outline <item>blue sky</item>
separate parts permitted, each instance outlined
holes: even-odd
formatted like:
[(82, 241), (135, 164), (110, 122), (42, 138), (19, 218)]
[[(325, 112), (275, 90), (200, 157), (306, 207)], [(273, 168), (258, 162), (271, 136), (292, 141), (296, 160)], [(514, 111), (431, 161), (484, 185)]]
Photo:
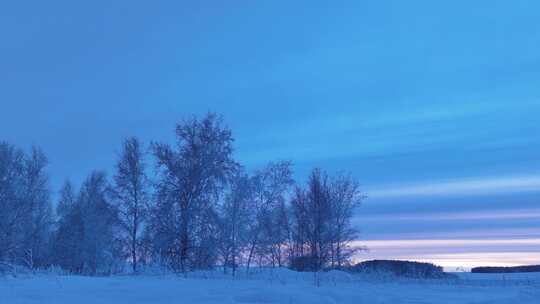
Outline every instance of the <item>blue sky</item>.
[[(528, 237), (534, 244), (482, 243), (474, 247), (468, 241), (450, 248), (433, 241), (432, 255), (421, 257), (446, 264), (471, 264), (470, 260), (496, 262), (521, 256), (531, 257), (530, 246), (539, 251), (540, 199), (540, 27), (540, 5), (535, 1), (378, 1), (370, 3), (359, 1), (165, 1), (152, 4), (142, 1), (95, 1), (84, 3), (69, 1), (15, 1), (0, 5), (0, 138), (25, 147), (38, 143), (50, 157), (51, 184), (56, 188), (66, 177), (78, 181), (93, 168), (111, 169), (122, 138), (134, 134), (146, 140), (172, 141), (174, 122), (186, 116), (213, 111), (222, 113), (235, 133), (237, 158), (252, 170), (271, 160), (290, 159), (296, 164), (296, 178), (301, 181), (311, 167), (351, 171), (361, 182), (369, 198), (356, 218), (366, 240), (465, 239), (514, 239)], [(399, 254), (374, 242), (369, 256), (410, 258), (421, 254), (407, 250), (418, 246), (396, 242)], [(448, 263), (458, 247), (468, 252), (469, 263), (461, 256)]]

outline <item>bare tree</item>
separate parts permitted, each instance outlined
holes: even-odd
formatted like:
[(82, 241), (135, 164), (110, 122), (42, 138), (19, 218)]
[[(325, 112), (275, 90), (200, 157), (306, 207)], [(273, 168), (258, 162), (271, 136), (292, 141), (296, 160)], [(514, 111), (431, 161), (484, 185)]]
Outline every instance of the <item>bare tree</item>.
[(331, 257), (331, 267), (336, 267), (340, 268), (349, 261), (350, 257), (358, 248), (351, 248), (350, 243), (358, 238), (358, 230), (352, 225), (351, 221), (357, 208), (358, 208), (365, 197), (361, 194), (358, 182), (354, 180), (351, 176), (342, 173), (332, 178), (330, 191), (331, 199), (332, 222), (331, 229), (332, 242)]
[(32, 268), (48, 264), (48, 242), (52, 226), (52, 212), (50, 200), (50, 191), (48, 187), (48, 178), (45, 171), (48, 162), (42, 150), (34, 146), (27, 155), (21, 150), (6, 143), (0, 143), (0, 260), (16, 263), (22, 263)]
[(27, 205), (22, 202), (22, 195), (24, 192), (22, 187), (24, 175), (24, 155), (23, 151), (5, 142), (1, 142), (0, 145), (0, 261), (7, 263), (15, 262), (16, 252), (21, 244), (22, 228), (20, 222), (28, 212)]
[(282, 209), (284, 209), (287, 194), (294, 183), (292, 176), (292, 163), (288, 161), (283, 161), (275, 163), (269, 163), (264, 169), (257, 172), (253, 178), (254, 190), (254, 195), (251, 207), (252, 213), (249, 228), (249, 244), (247, 266), (248, 272), (255, 255), (259, 255), (261, 262), (263, 258), (270, 258), (271, 265), (281, 264), (281, 248), (284, 243), (284, 234), (286, 229), (280, 225), (284, 224)]
[(316, 168), (311, 174), (306, 189), (298, 188), (291, 202), (291, 208), (293, 217), (292, 232), (294, 243), (294, 253), (295, 259), (293, 267), (300, 269), (317, 271), (327, 266), (340, 267), (348, 262), (352, 253), (357, 249), (350, 246), (351, 241), (355, 240), (357, 236), (357, 231), (352, 225), (351, 220), (356, 209), (360, 204), (363, 197), (360, 193), (358, 183), (348, 175), (340, 174), (335, 177), (331, 178), (324, 172)]
[(132, 264), (132, 268), (133, 272), (137, 272), (137, 265), (143, 228), (143, 225), (147, 219), (149, 198), (148, 189), (149, 184), (145, 170), (144, 157), (142, 145), (137, 138), (133, 137), (124, 141), (121, 154), (116, 166), (116, 173), (114, 176), (114, 195), (117, 202), (119, 217), (120, 227), (122, 231), (122, 238), (128, 249)]
[(307, 195), (305, 190), (301, 187), (297, 186), (293, 195), (290, 206), (292, 218), (290, 224), (292, 244), (292, 255), (291, 263), (295, 258), (305, 257), (307, 254), (307, 248), (306, 248), (308, 233), (308, 224), (309, 220), (307, 210)]
[(232, 275), (235, 276), (237, 267), (242, 252), (246, 245), (247, 237), (247, 229), (249, 221), (249, 214), (250, 212), (249, 205), (252, 199), (252, 183), (249, 177), (240, 171), (233, 179), (231, 183), (230, 190), (225, 199), (220, 211), (220, 249), (223, 260), (224, 268), (224, 272), (230, 265), (232, 269)]
[(363, 200), (358, 183), (348, 174), (338, 174), (332, 177), (320, 169), (313, 169), (306, 185), (294, 187), (292, 164), (287, 161), (271, 163), (251, 176), (247, 174), (233, 158), (233, 138), (230, 130), (217, 115), (210, 113), (203, 117), (184, 120), (176, 125), (176, 144), (153, 143), (151, 149), (156, 161), (156, 182), (151, 185), (147, 176), (142, 142), (135, 138), (125, 139), (117, 162), (112, 187), (103, 172), (94, 172), (84, 181), (77, 196), (70, 182), (66, 182), (62, 188), (57, 208), (56, 230), (52, 231), (52, 215), (45, 154), (37, 147), (27, 153), (7, 143), (0, 143), (0, 264), (23, 264), (31, 268), (55, 264), (71, 272), (90, 275), (110, 273), (116, 265), (124, 265), (129, 258), (134, 273), (147, 261), (164, 261), (176, 271), (210, 268), (222, 261), (226, 272), (230, 266), (234, 277), (238, 265), (246, 265), (248, 273), (252, 264), (280, 267), (288, 264), (298, 269), (316, 271), (329, 267), (342, 267), (348, 264), (357, 249), (350, 244), (359, 236), (352, 223), (355, 211)]
[[(230, 130), (223, 125), (221, 118), (214, 114), (210, 113), (200, 120), (195, 118), (178, 124), (176, 130), (177, 141), (176, 149), (166, 144), (153, 144), (153, 150), (156, 158), (160, 176), (157, 186), (159, 218), (157, 228), (162, 235), (157, 238), (162, 240), (161, 247), (169, 257), (177, 260), (180, 271), (184, 272), (191, 266), (201, 267), (203, 260), (207, 261), (215, 255), (208, 251), (216, 249), (211, 247), (215, 235), (212, 230), (213, 223), (209, 221), (214, 213), (215, 205), (224, 187), (232, 175), (237, 170), (238, 164), (232, 159), (232, 149), (233, 138)], [(196, 251), (200, 253), (204, 251), (203, 255), (195, 255)], [(172, 237), (166, 235), (171, 233), (176, 234)]]
[(24, 203), (27, 207), (27, 213), (23, 220), (17, 224), (24, 226), (23, 259), (27, 261), (31, 260), (31, 263), (26, 263), (33, 268), (48, 265), (49, 251), (49, 239), (52, 232), (53, 216), (52, 205), (50, 199), (50, 191), (48, 183), (48, 177), (45, 170), (48, 164), (47, 158), (42, 150), (37, 147), (33, 147), (26, 158), (24, 164)]
[(326, 173), (316, 168), (310, 176), (308, 183), (308, 206), (307, 210), (309, 219), (308, 226), (310, 228), (308, 235), (308, 243), (311, 253), (311, 257), (315, 260), (317, 270), (322, 269), (328, 258), (331, 245), (331, 201), (328, 177)]

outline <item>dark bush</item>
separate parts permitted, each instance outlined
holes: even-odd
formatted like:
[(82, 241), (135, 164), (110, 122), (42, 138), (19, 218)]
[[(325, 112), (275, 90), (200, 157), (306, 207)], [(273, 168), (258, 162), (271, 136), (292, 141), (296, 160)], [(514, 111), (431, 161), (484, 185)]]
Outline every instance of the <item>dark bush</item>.
[(320, 270), (318, 266), (317, 258), (316, 257), (308, 256), (300, 256), (292, 259), (290, 266), (290, 269), (301, 272), (312, 272)]
[(350, 272), (361, 273), (389, 273), (399, 277), (420, 278), (448, 278), (453, 276), (444, 272), (442, 267), (429, 263), (412, 262), (408, 261), (384, 260), (374, 260), (359, 263), (349, 268)]
[(480, 267), (472, 268), (471, 271), (473, 273), (512, 273), (533, 272), (540, 272), (540, 265), (532, 265), (531, 266), (527, 266), (505, 267)]

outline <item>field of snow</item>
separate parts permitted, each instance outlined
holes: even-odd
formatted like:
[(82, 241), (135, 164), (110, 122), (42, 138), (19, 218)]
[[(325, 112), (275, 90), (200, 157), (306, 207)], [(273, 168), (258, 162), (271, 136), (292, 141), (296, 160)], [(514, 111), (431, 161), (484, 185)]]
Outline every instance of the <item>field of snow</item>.
[(169, 303), (296, 303), (300, 304), (333, 303), (367, 303), (371, 304), (380, 303), (509, 303), (515, 304), (540, 303), (540, 274), (458, 274), (459, 279), (442, 281), (426, 280), (398, 279), (382, 276), (369, 276), (351, 275), (337, 271), (321, 274), (317, 279), (313, 274), (292, 272), (284, 269), (268, 270), (249, 276), (242, 276), (234, 280), (217, 272), (198, 272), (185, 278), (172, 275), (97, 277), (61, 276), (49, 274), (25, 275), (14, 277), (0, 277), (0, 304), (52, 303), (63, 304), (148, 303), (158, 304)]

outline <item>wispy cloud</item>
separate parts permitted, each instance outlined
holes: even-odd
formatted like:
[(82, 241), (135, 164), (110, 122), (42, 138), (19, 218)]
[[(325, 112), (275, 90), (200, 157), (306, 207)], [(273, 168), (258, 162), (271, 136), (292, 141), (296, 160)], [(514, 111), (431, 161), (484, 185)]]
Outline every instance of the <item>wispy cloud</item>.
[(446, 240), (451, 239), (456, 240), (488, 240), (511, 239), (540, 239), (540, 228), (507, 228), (493, 227), (489, 228), (481, 228), (446, 231), (428, 231), (424, 230), (415, 232), (408, 232), (404, 233), (400, 232), (382, 234), (378, 234), (375, 238), (363, 235), (360, 243), (367, 241), (404, 240), (410, 240), (414, 241), (419, 240), (430, 240), (435, 239)]
[(506, 248), (509, 246), (524, 246), (531, 245), (540, 247), (540, 238), (533, 238), (529, 239), (435, 239), (413, 240), (403, 240), (399, 239), (395, 240), (373, 240), (359, 241), (358, 244), (362, 244), (370, 248), (403, 248), (412, 247), (417, 248), (424, 247), (431, 247), (444, 248), (449, 247), (453, 248), (460, 247), (466, 247), (468, 248), (480, 246), (485, 248), (489, 246), (503, 246)]
[(415, 257), (414, 260), (424, 262), (434, 263), (444, 267), (447, 271), (460, 270), (469, 270), (470, 268), (482, 266), (495, 266), (504, 267), (539, 264), (540, 258), (540, 252), (535, 252), (505, 251), (507, 252), (473, 252), (461, 253), (439, 254), (424, 255), (420, 254)]
[(476, 195), (538, 191), (540, 191), (540, 175), (527, 175), (525, 176), (495, 177), (475, 178), (427, 183), (415, 184), (407, 185), (379, 187), (368, 190), (367, 195), (373, 198), (386, 198), (410, 196), (453, 196)]
[(358, 219), (359, 222), (372, 221), (429, 221), (452, 220), (499, 220), (522, 219), (540, 219), (540, 209), (536, 208), (529, 209), (494, 210), (488, 210), (465, 212), (447, 212), (411, 213), (384, 214), (376, 215), (371, 215), (367, 217)]

